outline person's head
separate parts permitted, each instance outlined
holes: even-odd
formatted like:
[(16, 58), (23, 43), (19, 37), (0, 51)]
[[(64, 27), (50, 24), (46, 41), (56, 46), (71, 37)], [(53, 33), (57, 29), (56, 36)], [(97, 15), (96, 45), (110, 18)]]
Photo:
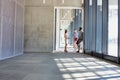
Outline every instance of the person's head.
[(78, 30), (74, 29), (74, 33), (78, 32), (76, 31)]
[(65, 33), (67, 33), (67, 29), (65, 29)]
[(82, 27), (80, 27), (79, 30), (80, 32), (82, 29)]

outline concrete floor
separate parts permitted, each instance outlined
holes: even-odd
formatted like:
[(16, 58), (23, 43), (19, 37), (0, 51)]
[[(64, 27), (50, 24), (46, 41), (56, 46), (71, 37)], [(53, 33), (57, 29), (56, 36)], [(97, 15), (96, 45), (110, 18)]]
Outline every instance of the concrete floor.
[(14, 58), (2, 61), (0, 61), (0, 80), (120, 80), (120, 67), (111, 63), (106, 62), (89, 56), (83, 54), (67, 53), (27, 53), (21, 56), (15, 57)]

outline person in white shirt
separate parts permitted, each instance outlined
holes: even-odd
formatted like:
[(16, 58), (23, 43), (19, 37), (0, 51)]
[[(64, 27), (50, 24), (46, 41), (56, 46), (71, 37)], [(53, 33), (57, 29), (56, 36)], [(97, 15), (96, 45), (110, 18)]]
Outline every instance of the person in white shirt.
[(77, 46), (76, 41), (77, 43), (78, 37), (78, 33), (76, 29), (74, 29), (74, 35), (73, 36), (74, 40), (73, 44), (74, 52), (76, 52)]
[(68, 38), (67, 32), (69, 31), (65, 30), (64, 37), (65, 41), (64, 52), (69, 52), (67, 50)]

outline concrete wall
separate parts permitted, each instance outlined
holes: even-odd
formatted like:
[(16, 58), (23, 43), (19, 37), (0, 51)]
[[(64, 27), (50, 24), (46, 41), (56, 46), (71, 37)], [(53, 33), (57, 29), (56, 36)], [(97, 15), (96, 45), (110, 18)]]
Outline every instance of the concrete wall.
[(53, 7), (26, 7), (25, 22), (26, 20), (25, 25), (25, 51), (28, 52), (47, 52), (52, 51), (53, 45), (52, 47), (53, 41), (52, 42), (53, 37), (52, 34), (53, 36)]
[(56, 6), (63, 7), (80, 7), (81, 5), (82, 0), (65, 0), (63, 5), (62, 0), (44, 0), (46, 1), (42, 0), (26, 0), (25, 13), (25, 46), (24, 44), (25, 48), (25, 52), (52, 52), (53, 50), (53, 42), (54, 26), (54, 7), (58, 7)]
[(23, 32), (24, 28), (24, 0), (0, 0), (0, 59), (10, 58), (11, 57), (19, 55), (23, 53), (23, 42), (24, 30)]

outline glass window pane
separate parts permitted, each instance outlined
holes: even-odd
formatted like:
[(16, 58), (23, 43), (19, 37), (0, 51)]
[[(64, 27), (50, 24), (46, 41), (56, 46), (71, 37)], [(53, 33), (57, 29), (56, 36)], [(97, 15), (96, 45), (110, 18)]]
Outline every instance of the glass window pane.
[(118, 42), (118, 0), (109, 0), (109, 11), (108, 9), (109, 13), (108, 16), (109, 14), (108, 21), (108, 55), (114, 56), (117, 57), (118, 55), (118, 44), (117, 46)]
[(92, 0), (89, 0), (89, 51), (92, 51), (92, 46), (91, 48), (92, 44)]
[(102, 46), (102, 0), (97, 0), (97, 21), (96, 34), (96, 52), (99, 53), (103, 53), (101, 52)]

